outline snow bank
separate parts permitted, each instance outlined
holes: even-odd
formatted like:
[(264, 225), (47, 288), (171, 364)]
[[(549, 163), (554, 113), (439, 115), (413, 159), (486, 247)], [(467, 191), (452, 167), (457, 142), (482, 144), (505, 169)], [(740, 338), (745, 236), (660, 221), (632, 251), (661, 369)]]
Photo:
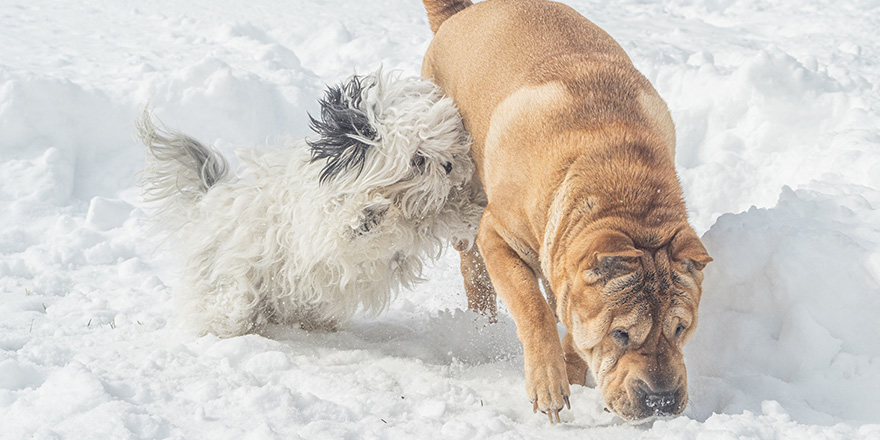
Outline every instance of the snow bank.
[(880, 115), (870, 107), (862, 89), (867, 85), (862, 77), (852, 78), (847, 71), (834, 64), (824, 65), (811, 58), (799, 61), (778, 48), (771, 47), (756, 52), (736, 67), (717, 65), (708, 52), (699, 52), (690, 56), (684, 67), (664, 68), (658, 72), (656, 82), (667, 93), (678, 127), (677, 163), (682, 169), (682, 177), (692, 205), (700, 207), (693, 220), (700, 227), (706, 227), (723, 212), (744, 210), (753, 205), (768, 207), (774, 202), (775, 192), (766, 190), (787, 185), (804, 185), (817, 178), (880, 187), (880, 137), (873, 128), (880, 125)]
[(880, 399), (865, 399), (864, 391), (880, 389), (880, 322), (875, 318), (880, 315), (880, 270), (880, 191), (865, 187), (813, 184), (808, 191), (784, 188), (776, 206), (768, 209), (753, 208), (741, 214), (723, 214), (703, 238), (716, 260), (707, 270), (698, 333), (688, 350), (689, 368), (699, 379), (693, 383), (693, 409), (699, 418), (712, 412), (727, 413), (758, 409), (762, 400), (777, 400), (799, 420), (825, 424), (836, 420), (873, 421), (880, 412)]
[[(193, 136), (200, 137), (205, 141), (224, 145), (247, 146), (256, 142), (276, 141), (283, 136), (296, 134), (302, 136), (308, 134), (308, 119), (304, 115), (316, 106), (320, 83), (318, 79), (300, 67), (295, 55), (290, 52), (288, 64), (275, 64), (276, 69), (285, 70), (290, 77), (287, 81), (297, 85), (273, 83), (251, 72), (237, 70), (218, 58), (208, 57), (173, 72), (167, 77), (156, 77), (139, 92), (147, 98), (150, 106), (161, 119)], [(232, 41), (246, 37), (231, 37)], [(268, 56), (263, 53), (257, 56)]]
[[(1, 196), (8, 201), (26, 199), (33, 201), (67, 205), (72, 197), (86, 197), (93, 194), (114, 195), (111, 191), (130, 186), (130, 175), (137, 170), (137, 163), (125, 160), (128, 156), (120, 151), (130, 145), (129, 112), (114, 104), (104, 92), (66, 80), (59, 80), (29, 75), (20, 77), (6, 78), (0, 73), (0, 150), (4, 157)], [(35, 168), (41, 171), (25, 174), (24, 169)], [(29, 194), (10, 192), (26, 190)]]
[(549, 426), (524, 399), (521, 350), (506, 312), (494, 326), (466, 311), (456, 255), (447, 255), (429, 271), (430, 281), (396, 299), (386, 314), (331, 335), (276, 327), (268, 337), (250, 336), (225, 340), (188, 334), (175, 323), (172, 289), (177, 276), (142, 223), (146, 214), (134, 185), (144, 152), (131, 137), (134, 121), (147, 103), (164, 123), (218, 146), (224, 152), (308, 135), (306, 112), (315, 110), (324, 84), (383, 65), (416, 75), (431, 35), (420, 2), (393, 0), (386, 3), (316, 0), (295, 3), (260, 0), (240, 4), (197, 1), (136, 4), (64, 0), (47, 3), (14, 0), (0, 3), (0, 285), (0, 438), (413, 438), (880, 439), (880, 323), (880, 44), (876, 38), (878, 8), (863, 1), (779, 1), (759, 4), (749, 0), (568, 2), (615, 36), (669, 104), (678, 129), (677, 162), (694, 223), (716, 261), (707, 267), (699, 329), (686, 351), (692, 400), (683, 417), (629, 425), (604, 411), (598, 391), (576, 386), (561, 426)]

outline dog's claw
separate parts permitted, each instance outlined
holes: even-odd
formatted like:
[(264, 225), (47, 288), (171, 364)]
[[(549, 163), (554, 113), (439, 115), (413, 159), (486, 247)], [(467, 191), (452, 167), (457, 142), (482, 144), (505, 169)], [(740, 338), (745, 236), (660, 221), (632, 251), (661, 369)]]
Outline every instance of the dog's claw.
[(547, 414), (549, 420), (551, 424), (561, 423), (561, 419), (559, 413), (561, 409), (554, 409), (546, 411), (540, 411), (543, 413)]
[[(543, 413), (548, 415), (548, 418), (551, 424), (561, 423), (560, 411), (566, 408), (570, 409), (570, 404), (568, 395), (563, 395), (565, 406), (560, 408), (554, 409), (550, 409), (546, 411), (540, 410)], [(532, 401), (533, 407), (533, 413), (537, 413), (539, 411), (538, 406), (538, 401)]]

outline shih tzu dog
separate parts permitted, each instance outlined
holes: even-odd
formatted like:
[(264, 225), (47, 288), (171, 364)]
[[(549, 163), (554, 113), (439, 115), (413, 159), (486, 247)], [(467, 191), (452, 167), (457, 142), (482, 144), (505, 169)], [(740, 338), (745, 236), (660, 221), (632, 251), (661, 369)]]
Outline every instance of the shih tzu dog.
[(261, 332), (270, 323), (299, 325), (307, 329), (335, 329), (359, 312), (380, 312), (401, 287), (410, 287), (421, 279), (424, 261), (438, 257), (447, 242), (463, 248), (472, 245), (485, 201), (472, 178), (474, 167), (470, 155), (470, 141), (455, 104), (430, 82), (417, 78), (403, 78), (378, 72), (367, 76), (354, 76), (325, 92), (319, 118), (309, 118), (317, 136), (281, 148), (237, 151), (243, 167), (239, 173), (230, 173), (227, 162), (215, 149), (185, 135), (157, 128), (147, 111), (138, 125), (138, 136), (148, 148), (147, 161), (140, 182), (145, 200), (157, 202), (156, 222), (169, 233), (169, 241), (182, 258), (179, 296), (186, 320), (196, 325), (199, 331), (225, 337)]

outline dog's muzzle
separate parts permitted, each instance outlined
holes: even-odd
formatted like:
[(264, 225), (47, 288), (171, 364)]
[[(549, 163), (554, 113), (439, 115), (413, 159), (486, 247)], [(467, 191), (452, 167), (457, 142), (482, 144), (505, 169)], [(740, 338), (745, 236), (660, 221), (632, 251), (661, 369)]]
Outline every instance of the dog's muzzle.
[(686, 405), (686, 393), (682, 386), (672, 388), (659, 386), (652, 386), (641, 380), (636, 380), (631, 387), (632, 393), (634, 414), (635, 418), (644, 418), (652, 416), (673, 416), (681, 413)]

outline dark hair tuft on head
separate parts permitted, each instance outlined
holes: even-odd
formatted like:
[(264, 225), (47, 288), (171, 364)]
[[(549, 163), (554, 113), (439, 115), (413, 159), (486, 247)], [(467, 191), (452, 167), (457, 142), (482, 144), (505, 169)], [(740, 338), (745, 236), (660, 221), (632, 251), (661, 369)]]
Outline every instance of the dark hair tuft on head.
[(338, 85), (328, 87), (321, 102), (320, 121), (309, 115), (311, 129), (319, 135), (318, 139), (306, 141), (311, 150), (311, 163), (322, 159), (327, 161), (320, 175), (320, 180), (322, 184), (347, 170), (357, 168), (358, 176), (363, 169), (367, 153), (371, 146), (362, 139), (376, 140), (378, 136), (376, 129), (371, 125), (366, 113), (363, 109), (363, 91), (377, 85), (372, 80), (359, 76), (352, 76), (350, 79)]

